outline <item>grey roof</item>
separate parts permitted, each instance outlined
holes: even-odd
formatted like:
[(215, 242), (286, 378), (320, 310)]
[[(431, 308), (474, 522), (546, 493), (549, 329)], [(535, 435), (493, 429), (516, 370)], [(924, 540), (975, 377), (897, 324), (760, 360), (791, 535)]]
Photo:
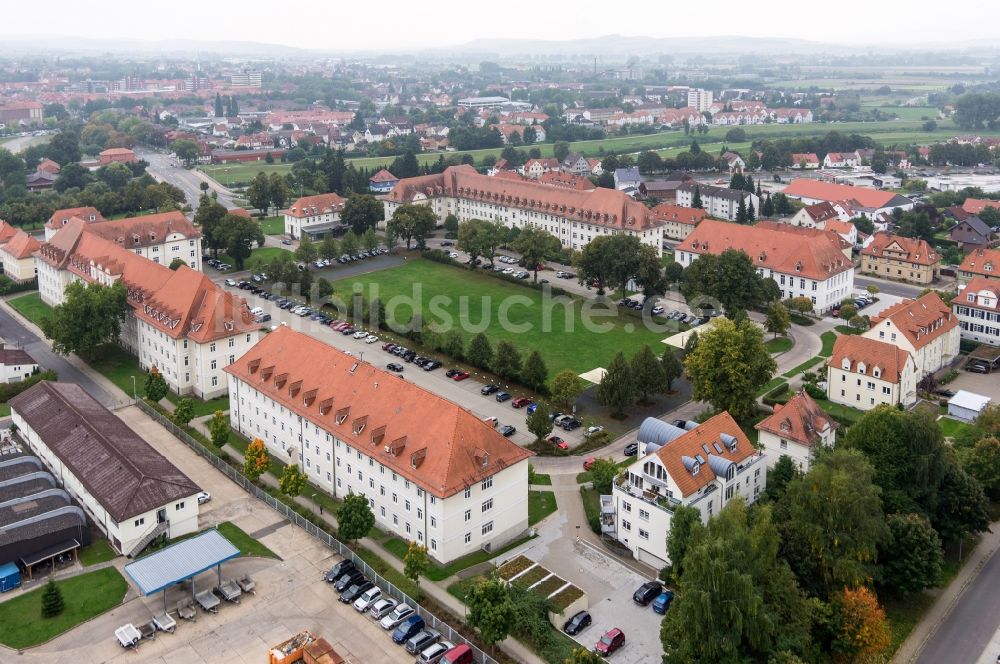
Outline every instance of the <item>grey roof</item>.
[(960, 408), (971, 410), (978, 412), (987, 406), (991, 401), (989, 397), (963, 390), (959, 390), (956, 394), (949, 399), (949, 406), (953, 405)]
[(147, 596), (206, 571), (219, 564), (240, 556), (240, 550), (214, 528), (198, 535), (180, 542), (128, 564), (123, 569), (143, 594)]
[(51, 451), (100, 503), (117, 522), (142, 514), (198, 493), (201, 489), (168, 460), (142, 439), (123, 422), (75, 384), (42, 381), (9, 401), (10, 405)]
[(953, 230), (964, 223), (969, 225), (975, 232), (987, 239), (991, 238), (992, 230), (982, 219), (977, 216), (970, 216), (956, 224), (952, 229)]
[(746, 198), (752, 192), (724, 187), (719, 187), (691, 182), (687, 182), (678, 187), (679, 190), (694, 192), (696, 188), (703, 199), (709, 197), (730, 199), (730, 201), (737, 202), (742, 198)]
[(640, 425), (637, 437), (638, 442), (647, 444), (647, 452), (650, 444), (658, 448), (685, 434), (686, 430), (673, 425), (653, 417), (647, 417)]
[(619, 168), (614, 171), (614, 177), (616, 181), (626, 180), (631, 181), (640, 181), (641, 177), (637, 167), (631, 167), (627, 168)]

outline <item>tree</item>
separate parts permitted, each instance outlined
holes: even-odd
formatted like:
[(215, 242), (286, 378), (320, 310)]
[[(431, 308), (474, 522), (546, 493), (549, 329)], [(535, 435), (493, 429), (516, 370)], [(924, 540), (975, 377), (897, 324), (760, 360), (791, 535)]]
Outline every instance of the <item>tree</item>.
[(125, 286), (119, 281), (108, 287), (97, 283), (85, 285), (81, 282), (70, 283), (64, 290), (64, 303), (53, 308), (52, 313), (42, 321), (41, 328), (46, 337), (53, 341), (53, 352), (64, 355), (74, 353), (85, 358), (95, 358), (104, 345), (117, 342), (120, 336), (122, 325), (129, 311)]
[(538, 392), (544, 391), (546, 387), (546, 381), (548, 370), (541, 355), (537, 350), (533, 350), (528, 356), (524, 363), (521, 373), (521, 382), (526, 386)]
[(194, 400), (189, 397), (185, 397), (179, 400), (173, 413), (173, 419), (176, 424), (182, 428), (187, 426), (194, 417)]
[(745, 198), (741, 195), (739, 200), (736, 218), (735, 220), (737, 224), (746, 224), (748, 221), (747, 211), (747, 207)]
[(447, 234), (457, 234), (459, 227), (459, 221), (457, 217), (453, 214), (449, 213), (445, 218), (444, 223), (444, 228)]
[(271, 199), (269, 178), (265, 173), (259, 172), (251, 182), (246, 191), (247, 198), (251, 205), (265, 214), (268, 212)]
[(867, 316), (857, 315), (852, 317), (848, 321), (848, 326), (854, 329), (863, 330), (870, 328), (870, 320)]
[(970, 449), (961, 451), (962, 466), (966, 472), (980, 483), (986, 495), (995, 501), (1000, 499), (1000, 439), (994, 436), (985, 436), (976, 442)]
[(493, 349), (487, 337), (482, 333), (478, 333), (471, 341), (468, 347), (466, 358), (470, 364), (481, 369), (489, 369), (493, 363)]
[(303, 234), (299, 244), (294, 253), (295, 257), (301, 262), (308, 263), (315, 261), (318, 254), (318, 250), (316, 245), (305, 232)]
[(247, 446), (244, 453), (244, 462), (243, 469), (244, 473), (251, 481), (255, 481), (264, 473), (269, 469), (270, 461), (270, 457), (263, 441), (258, 438), (254, 438)]
[(650, 394), (666, 392), (667, 388), (667, 380), (666, 373), (660, 359), (655, 356), (648, 345), (644, 345), (642, 349), (636, 352), (630, 360), (630, 369), (636, 390), (639, 395), (639, 403), (647, 403)]
[(702, 200), (700, 193), (700, 186), (696, 185), (692, 199), (692, 208), (697, 209), (702, 209), (704, 208)]
[(52, 618), (58, 616), (64, 611), (65, 603), (60, 589), (55, 582), (54, 577), (50, 576), (43, 591), (41, 602), (41, 614), (42, 618)]
[(565, 142), (556, 142), (553, 147), (553, 154), (556, 159), (562, 162), (566, 159), (570, 151), (569, 144)]
[(404, 566), (404, 575), (417, 585), (419, 576), (426, 574), (429, 567), (427, 548), (414, 541), (410, 541), (407, 551), (403, 558)]
[(668, 346), (664, 351), (664, 353), (660, 360), (661, 366), (663, 367), (666, 383), (666, 392), (672, 392), (672, 383), (683, 375), (683, 366), (672, 348)]
[(337, 510), (338, 534), (349, 541), (355, 541), (365, 536), (375, 524), (375, 517), (371, 509), (368, 499), (362, 494), (349, 493), (345, 498), (342, 504)]
[(536, 438), (536, 442), (540, 441), (550, 434), (553, 429), (553, 424), (549, 417), (550, 413), (549, 408), (543, 403), (538, 403), (533, 413), (530, 414), (527, 419), (527, 428)]
[(170, 270), (174, 271), (178, 270), (182, 266), (188, 265), (183, 259), (179, 258), (174, 258), (171, 262), (168, 267)]
[(513, 249), (521, 254), (527, 268), (533, 272), (533, 279), (536, 283), (539, 265), (545, 261), (559, 255), (563, 249), (557, 237), (546, 231), (534, 226), (525, 226), (513, 244)]
[(422, 248), (426, 237), (433, 231), (436, 225), (437, 218), (432, 209), (425, 205), (404, 204), (397, 207), (387, 225), (387, 230), (396, 237), (404, 239), (406, 243), (406, 247), (409, 251), (413, 239)]
[(595, 460), (590, 469), (593, 486), (601, 495), (610, 495), (612, 490), (612, 485), (621, 470), (613, 460), (609, 458), (600, 458)]
[(721, 304), (727, 316), (732, 316), (735, 311), (755, 308), (776, 298), (771, 286), (774, 280), (761, 276), (748, 255), (741, 250), (727, 250), (718, 255), (710, 254), (701, 255), (684, 270), (679, 288), (690, 306), (697, 306), (699, 297), (704, 297)]
[(675, 508), (672, 516), (666, 544), (672, 575), (675, 581), (679, 581), (683, 571), (683, 562), (691, 536), (692, 531), (696, 524), (701, 525), (701, 511), (695, 507), (685, 505), (681, 505)]
[(171, 151), (175, 153), (178, 159), (182, 160), (186, 166), (191, 166), (200, 154), (201, 150), (197, 142), (187, 139), (174, 140), (170, 145)]
[(834, 637), (831, 650), (852, 662), (865, 661), (884, 652), (890, 645), (891, 635), (884, 611), (878, 604), (878, 599), (872, 591), (865, 587), (855, 589), (845, 588), (836, 595), (832, 603), (833, 613)]
[(779, 502), (783, 497), (789, 483), (793, 480), (801, 476), (801, 472), (795, 462), (786, 454), (782, 454), (778, 459), (773, 468), (770, 469), (767, 474), (767, 487), (765, 491), (765, 496), (770, 500), (774, 502)]
[(252, 219), (228, 213), (223, 220), (223, 230), (227, 254), (234, 260), (237, 270), (243, 270), (245, 260), (252, 254), (252, 246), (255, 242), (259, 246), (264, 246), (265, 238), (258, 222)]
[(296, 463), (285, 466), (279, 479), (279, 490), (284, 494), (293, 498), (301, 494), (307, 483), (307, 479)]
[(775, 300), (769, 305), (765, 322), (765, 327), (767, 331), (773, 333), (776, 338), (779, 334), (784, 335), (790, 327), (791, 323), (790, 315), (787, 308), (779, 301)]
[(154, 364), (147, 373), (144, 384), (144, 392), (148, 400), (156, 403), (165, 398), (169, 390), (167, 382)]
[(811, 298), (803, 296), (790, 298), (786, 303), (788, 309), (804, 314), (812, 312), (814, 308)]
[(584, 381), (574, 372), (568, 369), (564, 369), (557, 374), (552, 381), (550, 389), (550, 393), (553, 403), (564, 410), (570, 410), (577, 395), (584, 389), (585, 385)]
[(277, 173), (270, 174), (268, 189), (270, 202), (278, 211), (287, 204), (291, 197), (292, 193), (285, 179)]
[(224, 117), (224, 111), (222, 99), (220, 94), (218, 91), (215, 99), (214, 110), (214, 117), (219, 118)]
[(769, 218), (775, 215), (775, 208), (774, 204), (771, 199), (770, 195), (767, 196), (761, 206), (761, 214), (762, 218)]
[(340, 253), (340, 246), (335, 236), (331, 233), (326, 233), (319, 244), (318, 251), (319, 255), (325, 259), (335, 259)]
[(943, 566), (943, 553), (941, 541), (927, 518), (921, 514), (890, 514), (886, 520), (889, 532), (889, 536), (880, 551), (880, 584), (901, 593), (911, 593), (936, 586)]
[(382, 204), (370, 194), (353, 195), (348, 198), (341, 213), (341, 222), (349, 226), (356, 235), (362, 235), (366, 230), (375, 228), (376, 224), (384, 219), (384, 209)]
[(510, 589), (505, 583), (497, 579), (489, 578), (481, 581), (472, 586), (465, 599), (469, 612), (467, 621), (470, 626), (478, 629), (484, 642), (491, 646), (505, 639), (509, 634), (515, 615)]
[(604, 664), (606, 660), (598, 654), (583, 648), (578, 648), (574, 647), (569, 658), (565, 659), (565, 664)]
[(202, 195), (199, 201), (199, 206), (194, 218), (194, 223), (201, 227), (205, 246), (213, 252), (214, 257), (218, 258), (218, 252), (225, 248), (225, 228), (223, 222), (228, 213), (226, 208), (207, 195)]
[(960, 467), (953, 454), (948, 454), (944, 466), (944, 475), (938, 489), (938, 499), (934, 513), (930, 515), (931, 524), (944, 542), (955, 542), (967, 534), (985, 532), (990, 524), (989, 507), (981, 484)]
[(684, 366), (692, 386), (692, 398), (709, 402), (718, 411), (726, 410), (738, 421), (748, 420), (756, 410), (756, 394), (771, 378), (777, 366), (764, 344), (762, 330), (748, 320), (736, 322), (720, 318), (712, 329), (701, 334), (696, 348), (685, 356)]
[(501, 341), (497, 346), (495, 354), (493, 358), (492, 369), (497, 376), (503, 379), (513, 380), (517, 378), (521, 370), (522, 364), (521, 355), (515, 346), (507, 341)]
[(228, 440), (231, 429), (228, 419), (222, 410), (217, 410), (207, 424), (207, 428), (209, 432), (211, 441), (215, 447), (220, 449), (225, 445)]
[(341, 239), (340, 244), (340, 248), (343, 253), (349, 255), (353, 255), (357, 253), (359, 246), (359, 241), (357, 235), (352, 230), (348, 230)]
[(618, 352), (609, 365), (598, 387), (596, 397), (601, 403), (611, 409), (612, 416), (622, 418), (625, 414), (625, 408), (632, 404), (635, 399), (636, 388), (631, 369), (625, 359), (623, 353)]

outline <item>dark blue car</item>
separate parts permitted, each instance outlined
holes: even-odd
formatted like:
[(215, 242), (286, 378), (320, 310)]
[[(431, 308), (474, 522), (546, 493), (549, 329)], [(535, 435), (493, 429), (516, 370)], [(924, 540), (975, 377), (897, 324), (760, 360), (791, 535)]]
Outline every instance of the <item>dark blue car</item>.
[(672, 591), (668, 590), (665, 590), (652, 601), (652, 607), (653, 611), (661, 615), (666, 613), (672, 602), (674, 596)]
[(392, 636), (394, 643), (401, 644), (425, 628), (425, 620), (418, 615), (413, 615), (406, 619), (397, 626)]

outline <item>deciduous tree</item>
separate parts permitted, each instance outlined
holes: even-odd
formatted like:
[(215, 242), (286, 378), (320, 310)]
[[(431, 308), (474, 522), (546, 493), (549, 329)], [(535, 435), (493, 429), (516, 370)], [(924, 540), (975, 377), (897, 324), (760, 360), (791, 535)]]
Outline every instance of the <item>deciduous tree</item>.
[(832, 603), (834, 614), (835, 635), (832, 645), (833, 651), (851, 662), (866, 661), (865, 658), (877, 656), (887, 649), (891, 641), (891, 635), (884, 611), (879, 605), (878, 600), (874, 593), (866, 587), (860, 587), (856, 589), (845, 588), (837, 595)]
[(223, 411), (217, 409), (207, 424), (211, 441), (216, 447), (220, 449), (225, 445), (228, 440), (231, 429), (228, 419)]
[(85, 285), (81, 282), (72, 282), (64, 289), (64, 303), (56, 306), (48, 317), (42, 320), (41, 328), (46, 337), (53, 341), (53, 352), (64, 355), (74, 353), (85, 358), (95, 358), (106, 344), (116, 343), (121, 333), (122, 325), (129, 311), (125, 287), (121, 282), (115, 282), (111, 287), (95, 283)]
[(194, 417), (194, 400), (189, 397), (185, 397), (179, 400), (173, 413), (173, 421), (179, 426), (186, 427)]
[(626, 408), (634, 402), (636, 391), (635, 381), (630, 368), (622, 353), (618, 352), (607, 367), (606, 372), (598, 387), (596, 396), (601, 403), (610, 408), (612, 415), (616, 417), (624, 417)]
[(432, 209), (425, 205), (403, 204), (396, 208), (392, 217), (388, 222), (387, 227), (394, 236), (405, 240), (407, 249), (410, 249), (412, 241), (416, 241), (419, 248), (423, 247), (425, 238), (435, 229), (437, 218)]
[(639, 395), (639, 403), (646, 403), (650, 394), (661, 393), (667, 390), (668, 383), (665, 369), (659, 358), (655, 356), (648, 345), (644, 345), (642, 349), (636, 352), (630, 360), (630, 368), (636, 389)]
[(344, 499), (343, 504), (337, 509), (338, 534), (349, 541), (355, 541), (366, 536), (375, 523), (375, 517), (371, 509), (368, 499), (362, 494), (349, 493)]
[(943, 554), (941, 541), (927, 518), (922, 515), (912, 514), (891, 514), (886, 519), (889, 531), (889, 536), (880, 550), (880, 569), (879, 580), (881, 585), (903, 593), (910, 593), (937, 586), (943, 563)]
[(149, 400), (155, 403), (165, 398), (169, 390), (167, 382), (154, 364), (147, 373), (144, 384), (144, 393)]
[(472, 586), (467, 595), (465, 601), (469, 611), (467, 623), (478, 630), (484, 642), (491, 646), (507, 637), (515, 619), (513, 604), (508, 586), (501, 581), (494, 579), (485, 579)]
[(535, 435), (536, 442), (542, 440), (552, 432), (553, 428), (553, 422), (549, 419), (550, 411), (546, 404), (543, 402), (538, 403), (533, 413), (530, 414), (527, 419), (527, 425), (529, 432)]
[(233, 259), (238, 270), (242, 270), (246, 260), (252, 254), (252, 245), (264, 246), (265, 239), (259, 224), (255, 220), (232, 214), (227, 214), (222, 221), (227, 254)]
[(351, 195), (345, 202), (344, 208), (341, 213), (341, 221), (350, 227), (355, 234), (362, 235), (367, 229), (374, 229), (377, 223), (384, 219), (384, 209), (382, 204), (370, 194)]
[(664, 351), (664, 353), (660, 360), (661, 364), (663, 368), (666, 382), (666, 392), (672, 392), (672, 383), (683, 375), (683, 366), (678, 358), (675, 350), (668, 346)]
[(247, 198), (251, 205), (262, 212), (266, 215), (269, 209), (271, 199), (270, 188), (270, 182), (267, 176), (264, 172), (259, 172), (251, 182), (246, 191)]
[(552, 381), (550, 392), (553, 403), (565, 410), (569, 410), (572, 406), (577, 396), (585, 387), (584, 381), (574, 372), (568, 369), (564, 369), (557, 374)]
[(590, 469), (591, 479), (594, 487), (601, 495), (610, 495), (612, 490), (612, 485), (615, 479), (621, 470), (613, 460), (608, 458), (599, 458), (594, 461)]
[(533, 272), (533, 280), (537, 282), (538, 267), (542, 263), (559, 255), (562, 249), (559, 239), (550, 233), (535, 226), (525, 226), (513, 244), (513, 248), (521, 254), (527, 268)]
[(259, 438), (255, 438), (248, 444), (244, 453), (244, 461), (243, 470), (245, 475), (254, 482), (264, 473), (269, 469), (270, 460), (270, 456), (263, 441)]
[(790, 315), (787, 308), (781, 302), (776, 300), (769, 305), (765, 322), (765, 327), (767, 331), (773, 333), (776, 338), (779, 334), (784, 335), (790, 327), (791, 323)]
[(279, 479), (279, 489), (283, 494), (292, 497), (299, 496), (307, 483), (307, 479), (296, 463), (285, 466)]
[(403, 558), (404, 566), (403, 574), (417, 585), (420, 576), (426, 574), (430, 564), (429, 562), (427, 548), (414, 541), (410, 541), (407, 551)]

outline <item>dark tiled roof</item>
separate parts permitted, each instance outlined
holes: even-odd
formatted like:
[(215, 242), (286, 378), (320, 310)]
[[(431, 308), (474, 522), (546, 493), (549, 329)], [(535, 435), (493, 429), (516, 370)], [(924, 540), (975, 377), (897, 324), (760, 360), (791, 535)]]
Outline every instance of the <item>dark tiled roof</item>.
[(199, 487), (123, 422), (75, 384), (43, 381), (10, 400), (11, 407), (102, 505), (117, 522), (199, 493)]
[(35, 360), (23, 349), (11, 348), (5, 348), (0, 345), (0, 365), (8, 366), (9, 365), (30, 365), (37, 364)]

